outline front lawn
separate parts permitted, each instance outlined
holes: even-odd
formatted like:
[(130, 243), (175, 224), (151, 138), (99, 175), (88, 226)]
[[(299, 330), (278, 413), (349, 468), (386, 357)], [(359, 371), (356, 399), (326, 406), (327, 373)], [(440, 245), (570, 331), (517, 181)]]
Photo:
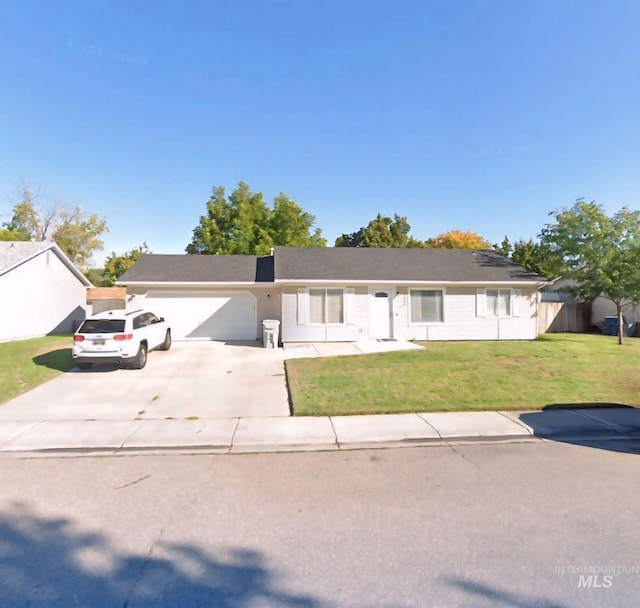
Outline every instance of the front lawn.
[(27, 340), (0, 343), (0, 403), (4, 402), (73, 367), (71, 355), (71, 337), (57, 335)]
[(425, 350), (345, 357), (288, 360), (285, 366), (295, 415), (330, 415), (432, 411), (518, 409), (540, 409), (551, 404), (614, 403), (640, 405), (640, 339), (629, 338), (624, 346), (618, 346), (615, 337), (577, 334), (546, 334), (535, 341), (499, 342), (424, 342)]

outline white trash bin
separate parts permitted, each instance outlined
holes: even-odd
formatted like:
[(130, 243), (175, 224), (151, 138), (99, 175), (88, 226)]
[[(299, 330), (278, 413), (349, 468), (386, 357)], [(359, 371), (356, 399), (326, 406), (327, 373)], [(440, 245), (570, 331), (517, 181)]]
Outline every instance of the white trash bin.
[(279, 335), (279, 330), (280, 320), (266, 319), (262, 321), (263, 331), (263, 344), (264, 348), (270, 348), (274, 349), (278, 347)]

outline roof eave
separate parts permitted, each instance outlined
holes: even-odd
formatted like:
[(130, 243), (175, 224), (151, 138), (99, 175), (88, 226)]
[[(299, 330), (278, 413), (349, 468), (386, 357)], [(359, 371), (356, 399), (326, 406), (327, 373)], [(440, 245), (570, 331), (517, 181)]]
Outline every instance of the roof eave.
[(179, 287), (237, 287), (242, 286), (251, 287), (272, 286), (273, 282), (249, 282), (237, 281), (233, 282), (227, 281), (166, 281), (157, 280), (153, 281), (116, 281), (116, 285), (123, 286), (166, 287), (170, 287), (174, 286)]
[(328, 279), (315, 279), (311, 280), (303, 279), (276, 279), (274, 282), (279, 285), (339, 284), (358, 285), (447, 285), (470, 286), (499, 285), (528, 285), (535, 286), (541, 283), (537, 280), (519, 280), (515, 279), (505, 280), (481, 281), (420, 280), (380, 280), (376, 279), (366, 280)]

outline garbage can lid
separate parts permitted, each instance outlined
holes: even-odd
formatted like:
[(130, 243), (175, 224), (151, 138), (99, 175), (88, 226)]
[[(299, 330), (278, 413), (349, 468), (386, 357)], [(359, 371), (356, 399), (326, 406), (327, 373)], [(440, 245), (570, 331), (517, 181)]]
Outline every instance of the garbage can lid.
[(267, 329), (274, 329), (278, 327), (281, 321), (277, 320), (271, 319), (266, 319), (262, 321), (262, 323), (263, 327)]

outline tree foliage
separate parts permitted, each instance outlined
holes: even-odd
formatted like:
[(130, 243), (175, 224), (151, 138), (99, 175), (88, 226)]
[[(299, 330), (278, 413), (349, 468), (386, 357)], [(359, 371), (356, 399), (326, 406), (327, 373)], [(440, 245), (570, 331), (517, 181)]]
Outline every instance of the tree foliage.
[(493, 249), (508, 258), (519, 264), (525, 268), (542, 276), (548, 278), (556, 278), (562, 273), (562, 258), (543, 243), (532, 239), (526, 240), (521, 239), (512, 244), (506, 235), (501, 244), (494, 244)]
[(304, 210), (284, 193), (275, 196), (273, 208), (264, 202), (262, 193), (252, 191), (247, 183), (241, 181), (237, 188), (227, 197), (224, 187), (214, 187), (212, 195), (206, 205), (206, 211), (193, 231), (192, 242), (185, 248), (188, 254), (240, 254), (267, 255), (274, 245), (284, 245), (305, 247), (312, 246), (325, 246), (326, 242), (319, 229), (313, 229), (315, 217)]
[(623, 310), (627, 303), (640, 303), (640, 212), (624, 208), (609, 217), (602, 206), (593, 201), (588, 203), (579, 198), (572, 207), (550, 213), (556, 223), (546, 225), (540, 234), (541, 242), (563, 260), (562, 278), (574, 281), (576, 286), (568, 289), (576, 296), (587, 301), (592, 301), (599, 296), (609, 299), (616, 305), (619, 327), (619, 344), (623, 342)]
[(103, 267), (94, 267), (90, 268), (85, 272), (85, 276), (95, 285), (109, 287), (114, 286), (118, 278), (122, 275), (138, 261), (143, 254), (151, 253), (145, 241), (141, 246), (133, 248), (120, 256), (114, 252), (107, 258)]
[(482, 237), (476, 233), (470, 230), (452, 230), (441, 234), (430, 240), (429, 244), (435, 248), (460, 249), (472, 249), (477, 250), (490, 249), (491, 245)]
[(80, 204), (70, 209), (60, 203), (37, 205), (37, 199), (41, 197), (27, 184), (21, 187), (20, 200), (13, 208), (12, 217), (0, 230), (0, 240), (42, 241), (53, 240), (79, 268), (86, 269), (93, 253), (103, 248), (103, 241), (99, 238), (108, 228), (105, 220), (96, 214), (86, 216)]
[(395, 214), (393, 218), (378, 213), (375, 218), (355, 232), (340, 235), (335, 242), (335, 247), (359, 247), (394, 248), (423, 247), (424, 243), (410, 236), (410, 225), (406, 217)]

